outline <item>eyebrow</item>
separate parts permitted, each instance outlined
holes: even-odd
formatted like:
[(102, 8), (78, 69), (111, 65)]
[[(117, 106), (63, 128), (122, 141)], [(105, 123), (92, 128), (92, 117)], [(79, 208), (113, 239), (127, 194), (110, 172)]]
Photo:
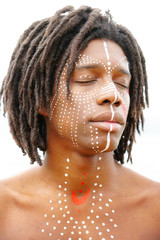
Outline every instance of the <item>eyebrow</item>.
[(82, 65), (78, 66), (75, 66), (76, 71), (77, 70), (86, 69), (95, 69), (100, 68), (100, 64), (98, 67), (98, 64), (94, 64), (90, 65), (84, 65), (80, 66)]
[[(75, 70), (89, 69), (93, 69), (104, 68), (103, 64), (102, 66), (97, 64), (92, 64), (90, 65), (84, 65), (80, 66), (82, 65), (78, 66), (75, 66)], [(121, 73), (125, 75), (126, 75), (131, 78), (131, 76), (130, 72), (126, 70), (122, 67), (116, 67), (116, 71), (119, 73)]]

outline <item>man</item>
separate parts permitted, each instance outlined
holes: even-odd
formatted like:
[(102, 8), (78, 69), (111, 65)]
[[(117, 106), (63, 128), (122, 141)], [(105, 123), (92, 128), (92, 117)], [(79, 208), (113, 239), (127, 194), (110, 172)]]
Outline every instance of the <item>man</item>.
[[(38, 162), (41, 167), (36, 167), (11, 179), (2, 181), (0, 186), (1, 190), (0, 233), (1, 239), (27, 239), (99, 239), (156, 240), (160, 239), (159, 221), (160, 217), (159, 202), (159, 184), (143, 177), (124, 167), (124, 154), (128, 153), (128, 160), (132, 160), (131, 155), (132, 146), (135, 139), (135, 131), (140, 132), (140, 122), (143, 127), (143, 110), (148, 103), (147, 82), (144, 57), (138, 43), (127, 29), (113, 22), (110, 13), (103, 15), (99, 10), (84, 6), (76, 10), (69, 6), (59, 11), (51, 18), (34, 23), (24, 33), (20, 39), (12, 57), (7, 75), (3, 83), (1, 93), (4, 103), (4, 112), (8, 114), (11, 132), (16, 142), (23, 152), (28, 154), (32, 163)], [(38, 150), (42, 150), (45, 154), (44, 161), (39, 157)]]

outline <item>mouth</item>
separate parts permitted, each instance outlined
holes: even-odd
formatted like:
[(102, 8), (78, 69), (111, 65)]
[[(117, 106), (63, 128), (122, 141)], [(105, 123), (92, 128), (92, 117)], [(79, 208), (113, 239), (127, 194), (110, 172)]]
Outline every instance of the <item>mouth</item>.
[(110, 132), (112, 131), (113, 132), (120, 130), (123, 125), (124, 125), (125, 121), (123, 116), (119, 113), (118, 112), (114, 113), (114, 115), (110, 112), (106, 112), (94, 117), (94, 118), (90, 120), (91, 125), (95, 127), (96, 128), (98, 128), (105, 131)]
[(120, 129), (122, 126), (121, 124), (114, 122), (106, 121), (108, 122), (91, 122), (91, 125), (95, 127), (96, 128), (98, 128), (107, 132), (114, 132), (120, 130)]

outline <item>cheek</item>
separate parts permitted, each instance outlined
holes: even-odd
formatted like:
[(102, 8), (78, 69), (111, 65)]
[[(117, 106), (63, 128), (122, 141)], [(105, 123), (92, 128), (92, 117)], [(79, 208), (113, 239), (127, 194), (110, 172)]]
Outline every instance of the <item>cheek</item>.
[(123, 99), (122, 103), (121, 107), (122, 106), (123, 113), (125, 118), (125, 122), (127, 119), (128, 113), (130, 101), (128, 91), (127, 89), (127, 92), (123, 94), (122, 95)]

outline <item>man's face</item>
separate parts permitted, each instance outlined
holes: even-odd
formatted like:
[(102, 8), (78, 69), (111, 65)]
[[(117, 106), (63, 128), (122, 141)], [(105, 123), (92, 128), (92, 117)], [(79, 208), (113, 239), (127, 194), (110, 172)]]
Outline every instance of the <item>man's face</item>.
[(130, 78), (131, 78), (127, 59), (123, 51), (120, 46), (113, 42), (105, 39), (97, 39), (90, 42), (85, 50), (79, 56), (70, 80), (70, 94), (67, 101), (67, 90), (66, 86), (67, 70), (67, 64), (65, 67), (61, 75), (58, 93), (58, 97), (52, 96), (50, 107), (50, 119), (51, 131), (65, 139), (69, 146), (85, 153), (92, 154), (100, 152), (111, 151), (115, 150), (117, 147), (125, 127), (129, 106), (129, 90)]

